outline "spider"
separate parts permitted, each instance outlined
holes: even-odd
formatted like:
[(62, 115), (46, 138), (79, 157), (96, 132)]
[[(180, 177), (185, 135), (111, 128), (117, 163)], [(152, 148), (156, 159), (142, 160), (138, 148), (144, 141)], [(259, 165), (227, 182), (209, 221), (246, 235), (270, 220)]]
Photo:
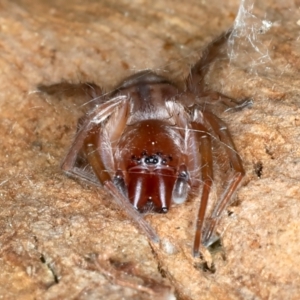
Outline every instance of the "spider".
[[(183, 88), (149, 70), (139, 72), (127, 78), (110, 93), (104, 94), (99, 86), (89, 83), (70, 84), (65, 82), (48, 86), (40, 85), (39, 91), (50, 94), (72, 91), (76, 94), (86, 98), (94, 105), (93, 109), (79, 120), (77, 134), (69, 151), (62, 164), (62, 170), (68, 174), (105, 187), (138, 228), (142, 230), (152, 241), (160, 240), (153, 228), (144, 220), (142, 212), (152, 211), (160, 213), (167, 213), (173, 203), (180, 204), (186, 201), (192, 190), (196, 188), (201, 193), (201, 200), (199, 210), (196, 215), (196, 226), (193, 247), (193, 256), (199, 255), (201, 243), (208, 247), (219, 218), (240, 184), (245, 174), (240, 156), (237, 152), (226, 125), (208, 109), (209, 105), (221, 102), (235, 110), (251, 105), (251, 99), (238, 102), (222, 94), (205, 89), (204, 77), (207, 72), (209, 64), (221, 53), (231, 32), (227, 32), (206, 47), (201, 58), (191, 70)], [(221, 140), (232, 170), (226, 186), (205, 225), (207, 206), (212, 185), (214, 181), (212, 143), (213, 138)]]

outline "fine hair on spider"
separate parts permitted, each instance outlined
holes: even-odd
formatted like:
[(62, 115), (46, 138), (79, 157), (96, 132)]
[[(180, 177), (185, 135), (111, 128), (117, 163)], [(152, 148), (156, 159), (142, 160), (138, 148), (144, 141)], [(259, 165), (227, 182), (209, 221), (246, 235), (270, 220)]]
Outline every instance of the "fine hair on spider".
[[(204, 49), (201, 59), (192, 67), (189, 75), (181, 88), (166, 78), (148, 70), (142, 71), (130, 76), (118, 85), (112, 92), (104, 94), (98, 85), (90, 83), (71, 84), (65, 82), (48, 86), (42, 85), (38, 87), (41, 92), (53, 95), (70, 91), (83, 99), (87, 100), (88, 105), (93, 104), (93, 109), (79, 120), (77, 133), (69, 151), (62, 164), (62, 168), (67, 174), (106, 188), (136, 226), (153, 241), (159, 241), (159, 237), (149, 223), (144, 220), (142, 213), (148, 212), (167, 213), (172, 203), (183, 204), (196, 190), (200, 196), (200, 205), (195, 217), (195, 232), (192, 252), (194, 256), (199, 255), (201, 242), (205, 247), (211, 245), (218, 220), (239, 186), (245, 174), (240, 156), (236, 150), (233, 141), (225, 123), (212, 112), (211, 107), (220, 103), (225, 105), (228, 110), (240, 110), (251, 105), (251, 100), (237, 101), (222, 94), (207, 89), (204, 80), (210, 64), (218, 57), (224, 55), (223, 49), (231, 32), (227, 32), (211, 43)], [(231, 168), (223, 192), (219, 195), (210, 215), (206, 216), (209, 198), (214, 179), (214, 158), (212, 146), (215, 140), (219, 141)]]

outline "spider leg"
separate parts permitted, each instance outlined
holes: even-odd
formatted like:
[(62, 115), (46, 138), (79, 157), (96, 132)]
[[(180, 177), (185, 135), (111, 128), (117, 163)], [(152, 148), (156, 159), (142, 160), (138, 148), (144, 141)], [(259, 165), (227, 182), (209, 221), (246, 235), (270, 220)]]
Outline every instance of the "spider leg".
[[(106, 168), (102, 157), (98, 150), (101, 145), (101, 127), (103, 121), (113, 114), (114, 111), (118, 108), (120, 109), (119, 122), (115, 127), (115, 133), (113, 136), (114, 139), (117, 132), (121, 133), (126, 124), (127, 117), (128, 103), (129, 99), (125, 96), (120, 96), (104, 103), (95, 109), (78, 132), (74, 142), (68, 154), (63, 162), (61, 167), (66, 173), (76, 177), (82, 178), (98, 185), (101, 183), (113, 197), (116, 203), (127, 215), (134, 223), (136, 227), (146, 234), (148, 238), (155, 242), (160, 241), (154, 230), (134, 208), (119, 188), (117, 188), (122, 185), (122, 176), (118, 170), (116, 173), (115, 178), (112, 178)], [(86, 158), (97, 178), (99, 183), (91, 175), (76, 167), (75, 166), (78, 155), (82, 151), (86, 154)], [(116, 182), (121, 182), (118, 187), (115, 185)], [(123, 107), (121, 103), (126, 101)]]
[(224, 145), (232, 167), (233, 173), (229, 179), (228, 183), (222, 195), (218, 201), (211, 214), (208, 225), (205, 229), (204, 233), (203, 242), (204, 245), (209, 245), (210, 240), (217, 224), (219, 218), (234, 194), (238, 187), (245, 174), (245, 172), (242, 165), (242, 161), (240, 157), (235, 148), (233, 141), (225, 123), (211, 113), (207, 112), (203, 112), (203, 117), (211, 127), (216, 135), (220, 138), (221, 141)]
[(58, 98), (75, 97), (82, 100), (80, 101), (85, 104), (88, 100), (88, 103), (92, 102), (93, 106), (96, 104), (100, 103), (103, 98), (103, 95), (100, 87), (95, 84), (91, 83), (81, 83), (75, 84), (67, 82), (56, 83), (58, 84), (48, 85), (43, 85), (41, 84), (37, 87), (40, 92), (45, 93), (51, 96), (54, 96)]
[(221, 58), (225, 59), (227, 56), (223, 46), (226, 44), (231, 33), (231, 29), (230, 31), (225, 32), (220, 36), (214, 40), (203, 50), (201, 59), (193, 66), (187, 79), (187, 89), (194, 94), (198, 95), (202, 94), (205, 89), (205, 83), (204, 78), (209, 69), (210, 65), (216, 58), (221, 59)]
[(196, 137), (199, 142), (199, 153), (201, 153), (201, 176), (203, 187), (200, 206), (197, 217), (196, 226), (196, 231), (194, 240), (193, 253), (194, 256), (198, 256), (201, 242), (203, 224), (204, 222), (207, 205), (211, 188), (213, 181), (213, 161), (211, 141), (211, 137), (206, 127), (201, 124), (196, 122), (192, 122), (191, 125), (192, 128), (195, 132)]
[(230, 31), (225, 32), (216, 39), (214, 40), (203, 50), (201, 59), (191, 68), (190, 74), (187, 79), (187, 91), (193, 93), (191, 94), (197, 95), (196, 102), (204, 106), (207, 105), (214, 105), (220, 103), (224, 104), (227, 108), (226, 111), (231, 110), (240, 110), (246, 107), (251, 107), (253, 103), (252, 99), (243, 99), (238, 101), (225, 95), (221, 93), (209, 90), (206, 90), (205, 76), (208, 72), (211, 65), (216, 59), (218, 60), (227, 59), (226, 45), (231, 34), (232, 30), (228, 30)]
[(137, 228), (139, 228), (141, 232), (145, 233), (148, 238), (154, 242), (157, 243), (159, 242), (159, 238), (157, 234), (150, 224), (145, 221), (140, 213), (136, 210), (125, 196), (121, 193), (120, 192), (113, 183), (112, 181), (107, 181), (103, 184), (114, 198), (121, 209), (123, 209), (126, 213), (130, 220), (132, 220)]
[(226, 107), (225, 111), (239, 111), (243, 109), (248, 107), (252, 107), (253, 103), (253, 99), (249, 98), (238, 100), (231, 98), (221, 93), (213, 91), (208, 90), (203, 92), (202, 92), (200, 96), (198, 97), (197, 98), (196, 102), (200, 104), (204, 107), (204, 111), (206, 106), (211, 106), (215, 105), (220, 104), (224, 105)]
[(83, 179), (93, 184), (98, 186), (102, 186), (99, 181), (95, 175), (88, 172), (83, 169), (76, 166), (76, 162), (79, 154), (82, 150), (84, 143), (85, 139), (89, 132), (105, 119), (113, 113), (114, 109), (118, 106), (124, 101), (124, 97), (117, 97), (113, 99), (104, 103), (96, 108), (89, 116), (83, 116), (79, 121), (80, 128), (78, 130), (73, 143), (61, 165), (62, 170), (68, 175), (76, 178)]

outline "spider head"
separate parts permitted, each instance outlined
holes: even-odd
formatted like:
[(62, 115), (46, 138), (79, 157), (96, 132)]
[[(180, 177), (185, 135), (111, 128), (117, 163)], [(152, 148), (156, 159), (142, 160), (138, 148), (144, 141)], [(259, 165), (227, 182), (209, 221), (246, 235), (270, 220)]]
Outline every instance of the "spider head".
[(119, 169), (123, 170), (124, 174), (126, 189), (126, 193), (130, 201), (135, 208), (142, 212), (152, 211), (162, 213), (167, 213), (172, 201), (178, 203), (183, 199), (187, 198), (187, 189), (182, 188), (188, 186), (188, 182), (183, 182), (181, 177), (181, 166), (184, 160), (184, 155), (179, 148), (183, 142), (179, 133), (174, 129), (167, 122), (159, 120), (148, 120), (141, 121), (128, 127), (127, 131), (123, 135), (118, 146), (120, 159), (121, 163)]

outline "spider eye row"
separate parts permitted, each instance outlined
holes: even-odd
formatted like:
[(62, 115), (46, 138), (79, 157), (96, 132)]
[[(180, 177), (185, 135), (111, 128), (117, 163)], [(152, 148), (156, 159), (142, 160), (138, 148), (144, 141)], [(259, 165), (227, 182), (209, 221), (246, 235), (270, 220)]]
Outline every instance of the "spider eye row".
[(164, 155), (160, 152), (155, 153), (157, 154), (151, 155), (147, 155), (149, 154), (145, 151), (143, 151), (140, 156), (138, 156), (132, 155), (131, 159), (134, 161), (139, 165), (166, 165), (168, 161), (172, 161), (172, 156), (168, 156)]

